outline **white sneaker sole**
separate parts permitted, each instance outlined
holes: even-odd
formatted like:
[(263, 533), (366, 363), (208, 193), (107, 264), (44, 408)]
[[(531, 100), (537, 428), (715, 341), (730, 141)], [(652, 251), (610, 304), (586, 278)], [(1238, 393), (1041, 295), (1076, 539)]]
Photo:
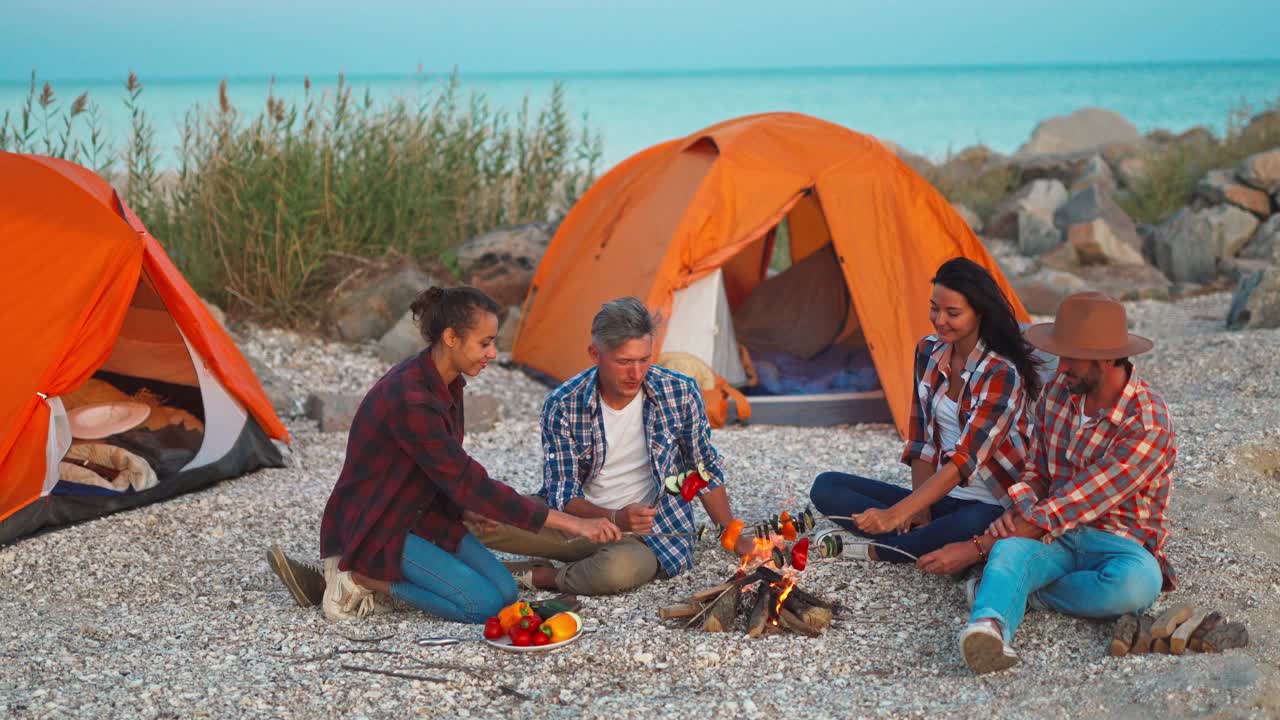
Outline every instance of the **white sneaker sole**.
[(1004, 642), (998, 637), (990, 633), (976, 630), (968, 631), (961, 634), (960, 646), (961, 653), (968, 667), (977, 674), (983, 674), (1005, 670), (1021, 662), (1018, 657), (1007, 652)]

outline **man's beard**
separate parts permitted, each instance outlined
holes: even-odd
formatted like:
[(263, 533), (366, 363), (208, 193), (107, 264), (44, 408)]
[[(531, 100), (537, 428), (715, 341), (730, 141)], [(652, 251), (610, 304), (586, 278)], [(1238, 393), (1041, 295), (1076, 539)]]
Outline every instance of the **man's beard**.
[(1068, 375), (1068, 389), (1071, 394), (1078, 395), (1086, 395), (1096, 388), (1097, 383), (1087, 378), (1073, 378)]

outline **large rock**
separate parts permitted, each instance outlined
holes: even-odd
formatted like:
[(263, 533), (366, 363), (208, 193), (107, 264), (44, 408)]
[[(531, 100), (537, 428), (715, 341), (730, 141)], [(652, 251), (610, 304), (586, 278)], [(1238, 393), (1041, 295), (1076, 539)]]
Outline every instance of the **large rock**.
[(1241, 281), (1234, 294), (1227, 318), (1227, 326), (1231, 329), (1260, 328), (1273, 328), (1280, 327), (1280, 268), (1272, 267), (1254, 273)]
[(1104, 192), (1111, 193), (1117, 189), (1117, 182), (1114, 174), (1108, 162), (1098, 153), (1089, 158), (1082, 169), (1075, 177), (1071, 185), (1071, 192), (1076, 193), (1091, 185), (1098, 185)]
[(1121, 239), (1111, 221), (1103, 217), (1099, 217), (1088, 222), (1071, 225), (1067, 233), (1067, 242), (1075, 249), (1079, 262), (1083, 265), (1144, 265), (1145, 261), (1140, 250), (1140, 240), (1137, 246), (1132, 242)]
[(426, 341), (422, 338), (418, 325), (414, 320), (412, 311), (406, 311), (391, 329), (386, 332), (378, 341), (376, 352), (379, 358), (389, 365), (393, 365), (408, 357), (417, 353), (426, 348)]
[(461, 275), (468, 284), (481, 290), (503, 306), (523, 304), (537, 266), (559, 223), (530, 223), (495, 230), (472, 239), (459, 248), (455, 253)]
[(1116, 174), (1121, 185), (1126, 188), (1133, 189), (1145, 180), (1147, 176), (1147, 161), (1142, 155), (1135, 155), (1118, 159), (1115, 164)]
[(522, 317), (522, 310), (520, 306), (510, 306), (506, 310), (500, 323), (495, 343), (499, 351), (510, 352), (513, 348), (514, 342)]
[(1217, 263), (1220, 258), (1234, 257), (1249, 240), (1259, 223), (1253, 215), (1232, 205), (1223, 205), (1198, 211), (1182, 207), (1157, 230), (1153, 244), (1155, 263), (1168, 277), (1178, 282), (1209, 283), (1217, 276)]
[(317, 421), (321, 432), (345, 432), (349, 430), (363, 397), (355, 395), (322, 392), (309, 395), (305, 404), (306, 416)]
[(333, 326), (338, 336), (350, 342), (363, 342), (379, 338), (388, 331), (407, 310), (418, 294), (437, 283), (432, 277), (411, 266), (404, 266), (387, 275), (375, 279), (364, 287), (339, 298), (333, 305), (331, 312)]
[(1239, 258), (1261, 260), (1280, 265), (1280, 214), (1276, 214), (1260, 225), (1249, 242), (1239, 251)]
[(254, 355), (245, 352), (244, 356), (262, 386), (276, 413), (281, 416), (291, 416), (297, 413), (297, 403), (288, 382), (263, 361)]
[(1092, 289), (1119, 300), (1168, 300), (1170, 296), (1170, 282), (1158, 269), (1150, 265), (1099, 265), (1083, 267), (1077, 271), (1079, 278)]
[(1198, 183), (1195, 190), (1197, 196), (1211, 204), (1231, 204), (1249, 211), (1262, 218), (1269, 217), (1271, 210), (1271, 202), (1269, 196), (1263, 191), (1239, 182), (1232, 170), (1211, 170)]
[(1240, 162), (1236, 170), (1236, 175), (1244, 182), (1251, 186), (1272, 194), (1280, 193), (1280, 147), (1268, 151), (1251, 155)]
[(501, 418), (501, 411), (498, 399), (491, 395), (476, 393), (468, 394), (465, 405), (464, 429), (466, 433), (474, 433), (483, 432), (493, 429)]
[(1064, 184), (1057, 180), (1039, 179), (1026, 184), (998, 205), (986, 224), (985, 230), (988, 235), (1003, 238), (1017, 238), (1019, 224), (1018, 217), (1020, 211), (1040, 209), (1053, 213), (1069, 198)]
[(1117, 205), (1106, 188), (1098, 184), (1090, 184), (1074, 194), (1056, 211), (1054, 219), (1058, 227), (1068, 231), (1072, 225), (1087, 224), (1100, 219), (1106, 223), (1110, 232), (1118, 239), (1141, 254), (1143, 249), (1143, 242), (1132, 219)]
[(1088, 156), (1083, 154), (1061, 155), (1036, 155), (1017, 157), (1012, 161), (1018, 172), (1018, 177), (1024, 184), (1037, 180), (1055, 180), (1069, 186), (1087, 165)]
[(1062, 241), (1062, 233), (1054, 224), (1053, 211), (1047, 208), (1025, 207), (1018, 211), (1017, 218), (1018, 226), (1017, 237), (1019, 250), (1026, 256), (1037, 256), (1056, 248)]
[(1038, 315), (1054, 315), (1062, 300), (1069, 295), (1089, 290), (1089, 286), (1084, 280), (1072, 274), (1060, 271), (1043, 269), (1029, 275), (1009, 278), (1010, 283), (1018, 297), (1029, 312)]
[(1137, 144), (1142, 138), (1135, 126), (1118, 113), (1100, 108), (1083, 108), (1068, 115), (1051, 118), (1040, 123), (1033, 131), (1030, 140), (1017, 151), (1016, 156), (1077, 153), (1097, 149), (1113, 143)]

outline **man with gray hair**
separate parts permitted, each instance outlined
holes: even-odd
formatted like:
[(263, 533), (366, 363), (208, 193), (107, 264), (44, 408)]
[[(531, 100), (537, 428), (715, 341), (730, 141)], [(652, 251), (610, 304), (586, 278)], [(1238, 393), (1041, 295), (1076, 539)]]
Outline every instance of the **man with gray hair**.
[[(500, 551), (561, 561), (563, 565), (529, 563), (512, 573), (524, 588), (556, 590), (585, 596), (626, 592), (659, 576), (671, 577), (692, 567), (695, 525), (692, 504), (663, 491), (663, 479), (700, 469), (708, 483), (698, 496), (712, 522), (724, 526), (733, 520), (723, 478), (722, 459), (710, 442), (710, 428), (699, 387), (691, 378), (651, 364), (658, 320), (637, 298), (625, 297), (604, 304), (593, 320), (589, 354), (595, 365), (563, 383), (545, 401), (540, 421), (544, 458), (543, 487), (538, 496), (552, 508), (585, 518), (607, 517), (627, 534), (618, 542), (597, 546), (552, 529), (534, 533), (501, 524), (472, 529), (486, 546)], [(743, 537), (737, 549), (743, 553), (751, 551), (750, 537)]]

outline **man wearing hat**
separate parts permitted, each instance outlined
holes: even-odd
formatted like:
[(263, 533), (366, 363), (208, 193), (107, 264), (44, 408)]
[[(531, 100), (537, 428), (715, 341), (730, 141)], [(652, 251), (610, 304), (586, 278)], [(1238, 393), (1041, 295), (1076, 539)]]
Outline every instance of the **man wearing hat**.
[(1130, 358), (1153, 349), (1152, 341), (1129, 333), (1124, 306), (1104, 295), (1090, 292), (1070, 296), (1061, 303), (1054, 322), (1034, 325), (1026, 329), (1025, 338), (1036, 347), (1059, 357), (1059, 373), (1044, 389), (1037, 404), (1033, 437), (1021, 481), (1008, 489), (1013, 505), (982, 537), (973, 539), (981, 556), (990, 556), (980, 582), (970, 580), (971, 618), (958, 640), (966, 664), (978, 674), (1004, 669), (1020, 662), (1009, 645), (1028, 605), (1089, 618), (1110, 618), (1150, 607), (1162, 589), (1172, 588), (1176, 576), (1164, 553), (1169, 527), (1166, 515), (1176, 454), (1176, 439), (1168, 411), (1161, 397), (1137, 376)]

